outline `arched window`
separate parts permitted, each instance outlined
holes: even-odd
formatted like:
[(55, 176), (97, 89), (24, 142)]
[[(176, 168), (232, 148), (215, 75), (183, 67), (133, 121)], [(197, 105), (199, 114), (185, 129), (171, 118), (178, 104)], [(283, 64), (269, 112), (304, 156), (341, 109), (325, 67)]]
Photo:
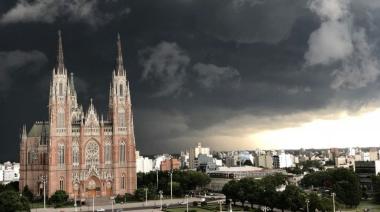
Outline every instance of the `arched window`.
[(121, 179), (121, 189), (125, 189), (126, 182), (125, 179), (125, 175), (123, 172)]
[(121, 83), (119, 86), (119, 92), (120, 96), (123, 96), (123, 86)]
[(59, 96), (63, 96), (63, 84), (61, 83), (59, 83)]
[(125, 127), (126, 126), (125, 119), (125, 112), (119, 112), (119, 127)]
[(73, 143), (72, 152), (72, 156), (73, 166), (79, 166), (79, 144), (76, 142)]
[(57, 128), (64, 128), (65, 126), (65, 116), (64, 112), (58, 112), (57, 117)]
[(59, 182), (59, 190), (64, 190), (64, 177), (61, 176)]
[(104, 153), (105, 163), (110, 164), (112, 160), (111, 153), (111, 146), (110, 142), (106, 142), (104, 149)]
[(87, 167), (91, 167), (93, 165), (97, 166), (99, 162), (99, 147), (98, 143), (94, 140), (92, 140), (87, 143), (86, 148), (85, 154), (86, 164)]
[(124, 163), (125, 161), (125, 143), (126, 142), (122, 141), (119, 147), (119, 153), (120, 159), (120, 163)]
[(60, 167), (64, 167), (63, 166), (65, 162), (65, 148), (64, 144), (58, 144), (58, 163)]

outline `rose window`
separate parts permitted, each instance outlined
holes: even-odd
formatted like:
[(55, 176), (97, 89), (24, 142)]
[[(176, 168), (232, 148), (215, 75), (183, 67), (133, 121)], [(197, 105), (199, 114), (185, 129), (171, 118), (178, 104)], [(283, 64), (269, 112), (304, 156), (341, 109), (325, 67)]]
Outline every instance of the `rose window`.
[(88, 166), (89, 167), (98, 165), (99, 159), (99, 146), (96, 141), (92, 140), (87, 144), (86, 149), (86, 154), (85, 152), (86, 161), (86, 166)]

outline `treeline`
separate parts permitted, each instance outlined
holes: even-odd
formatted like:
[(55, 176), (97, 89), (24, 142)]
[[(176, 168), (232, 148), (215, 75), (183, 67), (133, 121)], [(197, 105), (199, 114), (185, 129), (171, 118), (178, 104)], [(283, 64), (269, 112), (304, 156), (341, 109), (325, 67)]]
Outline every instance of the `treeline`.
[(309, 210), (313, 212), (316, 208), (321, 211), (328, 211), (332, 209), (332, 203), (330, 199), (324, 197), (320, 197), (315, 193), (306, 194), (303, 190), (294, 185), (287, 185), (284, 191), (280, 191), (279, 188), (286, 184), (286, 176), (279, 174), (271, 175), (260, 179), (248, 178), (244, 178), (238, 181), (233, 180), (228, 182), (223, 188), (222, 192), (226, 197), (227, 202), (231, 200), (235, 206), (238, 201), (244, 207), (246, 203), (249, 203), (251, 208), (264, 206), (270, 208), (272, 211), (275, 207), (283, 211), (286, 209), (293, 211), (306, 210), (306, 199), (309, 199)]
[[(173, 183), (172, 185), (173, 189), (173, 195), (176, 196), (181, 197), (191, 191), (204, 188), (211, 181), (209, 176), (203, 173), (194, 171), (179, 171), (175, 170), (177, 171), (173, 171), (172, 179)], [(166, 172), (158, 171), (158, 188), (157, 185), (157, 172), (152, 171), (148, 173), (137, 173), (137, 185), (138, 189), (135, 196), (140, 199), (143, 193), (145, 199), (145, 189), (148, 188), (148, 196), (152, 198), (158, 194), (158, 191), (162, 190), (164, 195), (170, 195), (170, 172)]]
[(313, 173), (307, 175), (302, 179), (301, 184), (304, 188), (317, 188), (321, 191), (328, 191), (328, 193), (335, 192), (337, 201), (351, 207), (355, 207), (359, 205), (362, 196), (362, 192), (359, 180), (356, 174), (352, 171), (348, 169), (342, 168), (338, 168), (336, 169), (330, 169), (326, 171), (322, 171)]

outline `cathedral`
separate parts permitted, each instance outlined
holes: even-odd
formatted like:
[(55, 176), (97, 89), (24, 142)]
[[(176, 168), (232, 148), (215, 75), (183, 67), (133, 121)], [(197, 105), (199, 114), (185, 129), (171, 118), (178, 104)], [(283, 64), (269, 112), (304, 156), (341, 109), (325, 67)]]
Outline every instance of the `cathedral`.
[(137, 184), (134, 129), (129, 84), (123, 62), (122, 47), (119, 34), (117, 40), (117, 53), (115, 69), (112, 73), (112, 80), (110, 84), (108, 113), (106, 117), (99, 116), (91, 99), (88, 109), (84, 111), (82, 105), (78, 104), (73, 74), (69, 75), (64, 63), (64, 58), (61, 33), (58, 31), (58, 40), (57, 61), (52, 73), (49, 98), (49, 121), (36, 121), (29, 131), (23, 125), (20, 147), (20, 191), (27, 185), (34, 195), (42, 197), (46, 184), (46, 195), (50, 196), (59, 189), (67, 192), (71, 198), (103, 197), (135, 192)]

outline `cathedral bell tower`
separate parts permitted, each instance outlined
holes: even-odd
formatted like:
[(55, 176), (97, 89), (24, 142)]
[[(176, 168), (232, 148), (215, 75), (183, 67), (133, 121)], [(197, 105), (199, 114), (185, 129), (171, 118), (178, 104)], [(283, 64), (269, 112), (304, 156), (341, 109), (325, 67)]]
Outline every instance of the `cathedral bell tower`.
[[(116, 178), (114, 182), (117, 189), (121, 185), (125, 184), (125, 188), (120, 188), (120, 191), (130, 192), (136, 190), (136, 183), (135, 176), (136, 178), (135, 149), (135, 143), (133, 127), (132, 107), (131, 102), (129, 84), (123, 62), (122, 50), (122, 46), (119, 33), (117, 39), (117, 49), (116, 66), (112, 76), (112, 81), (110, 86), (109, 103), (109, 118), (113, 125), (113, 149), (115, 154), (113, 154), (113, 164)], [(127, 179), (125, 183), (123, 181)]]

